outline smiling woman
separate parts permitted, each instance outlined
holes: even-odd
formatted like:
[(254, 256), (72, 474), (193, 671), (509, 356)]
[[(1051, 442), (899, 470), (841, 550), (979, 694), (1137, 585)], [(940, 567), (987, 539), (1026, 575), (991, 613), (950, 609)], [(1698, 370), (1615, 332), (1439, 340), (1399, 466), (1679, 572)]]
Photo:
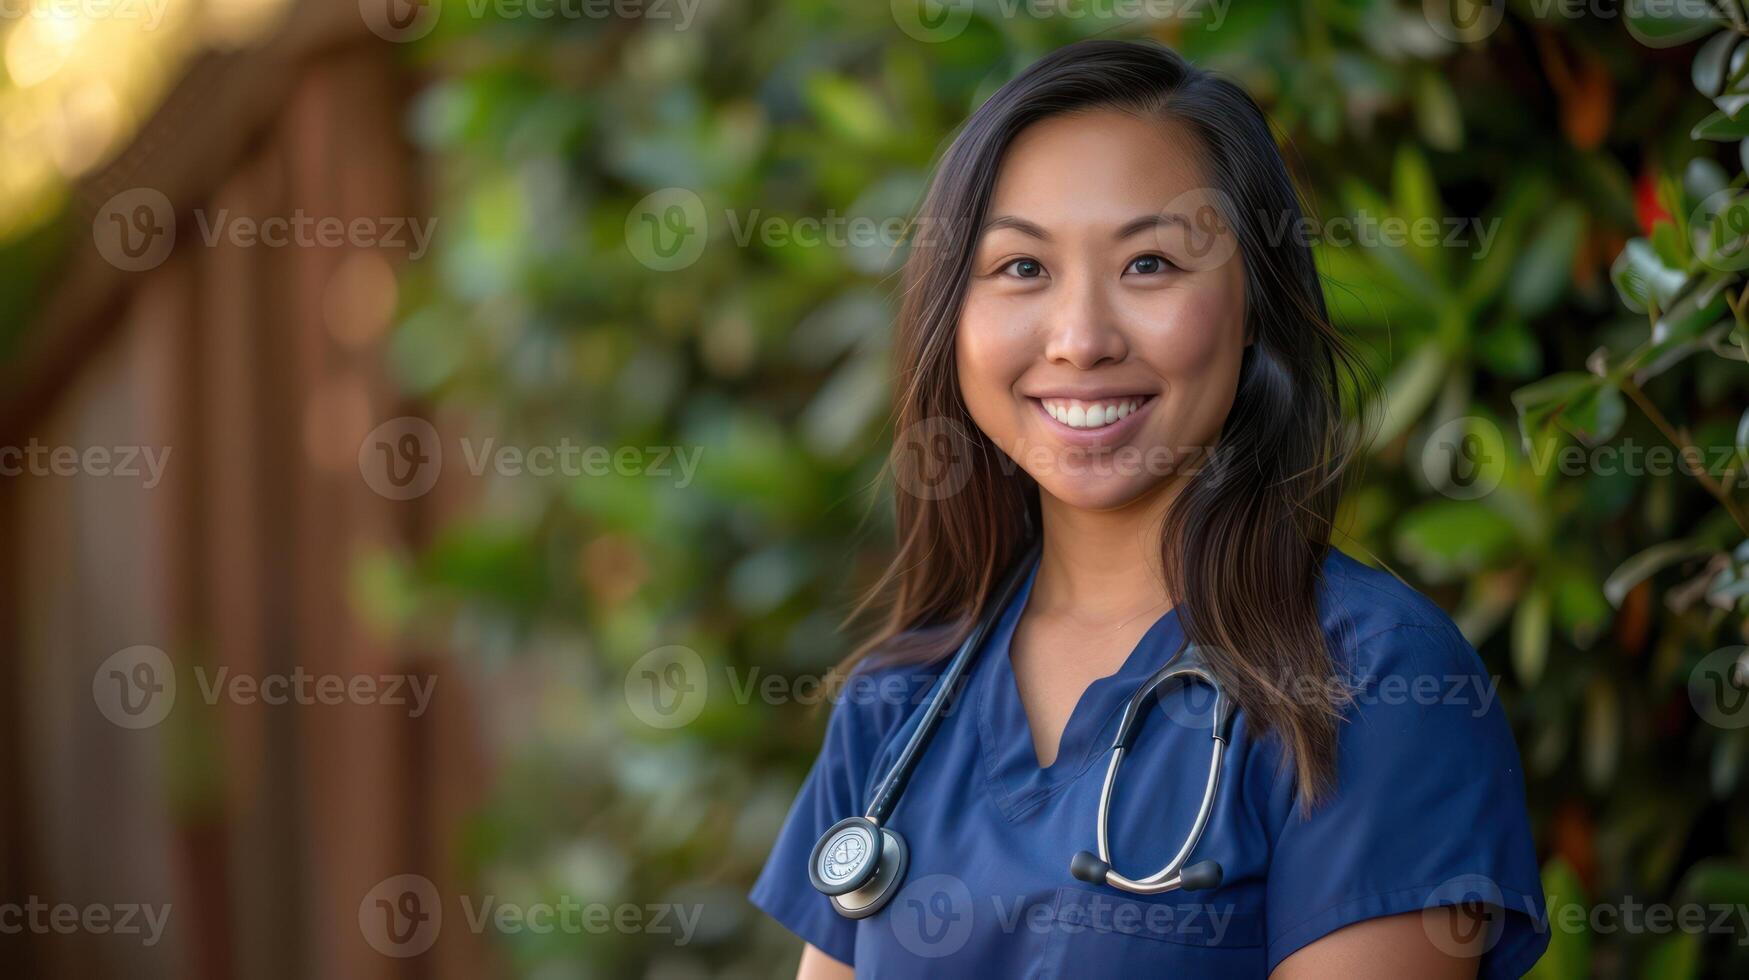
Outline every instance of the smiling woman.
[[(1343, 394), (1354, 386), (1306, 244), (1270, 236), (1303, 216), (1265, 116), (1243, 91), (1157, 45), (1094, 40), (1069, 46), (1032, 65), (975, 112), (942, 158), (918, 222), (946, 232), (912, 246), (898, 331), (898, 485), (956, 490), (898, 496), (899, 553), (870, 600), (887, 602), (886, 621), (844, 667), (931, 690), (921, 708), (841, 698), (817, 761), (751, 897), (808, 943), (801, 973), (1059, 975), (1132, 969), (1188, 975), (1516, 976), (1548, 943), (1516, 746), (1497, 704), (1390, 696), (1433, 677), (1438, 691), (1480, 689), (1481, 660), (1441, 610), (1397, 580), (1336, 552), (1329, 543), (1345, 459)], [(951, 459), (966, 479), (943, 484), (920, 472), (915, 432), (958, 437)]]

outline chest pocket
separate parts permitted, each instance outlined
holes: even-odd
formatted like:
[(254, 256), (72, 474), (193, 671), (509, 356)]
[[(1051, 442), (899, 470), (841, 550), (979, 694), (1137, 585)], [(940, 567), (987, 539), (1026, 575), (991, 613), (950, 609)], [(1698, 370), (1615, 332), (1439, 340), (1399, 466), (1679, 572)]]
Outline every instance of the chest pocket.
[(1155, 898), (1065, 886), (1057, 891), (1054, 913), (1042, 957), (1043, 977), (1064, 977), (1107, 974), (1132, 970), (1188, 976), (1221, 975), (1263, 975), (1265, 964), (1262, 916), (1218, 889), (1198, 896), (1177, 892)]

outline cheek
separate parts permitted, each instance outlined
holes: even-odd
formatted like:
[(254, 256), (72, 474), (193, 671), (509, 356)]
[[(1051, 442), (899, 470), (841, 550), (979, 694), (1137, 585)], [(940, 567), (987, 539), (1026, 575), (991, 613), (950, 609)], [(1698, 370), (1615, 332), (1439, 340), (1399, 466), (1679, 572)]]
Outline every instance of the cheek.
[(1012, 402), (1011, 389), (1033, 360), (1027, 329), (1013, 318), (999, 315), (991, 303), (968, 295), (955, 336), (955, 352), (959, 382), (964, 399), (975, 420), (986, 428), (997, 421), (992, 416), (1005, 404)]
[(1146, 333), (1145, 349), (1137, 351), (1163, 380), (1165, 387), (1164, 401), (1154, 419), (1156, 440), (1175, 447), (1206, 447), (1215, 443), (1232, 407), (1245, 347), (1243, 305), (1230, 296), (1213, 292), (1182, 295), (1166, 309), (1154, 310), (1160, 329)]
[(1236, 373), (1244, 345), (1243, 307), (1230, 296), (1220, 292), (1197, 291), (1167, 296), (1144, 316), (1161, 327), (1144, 333), (1140, 353), (1169, 384), (1195, 386), (1208, 382), (1221, 383)]

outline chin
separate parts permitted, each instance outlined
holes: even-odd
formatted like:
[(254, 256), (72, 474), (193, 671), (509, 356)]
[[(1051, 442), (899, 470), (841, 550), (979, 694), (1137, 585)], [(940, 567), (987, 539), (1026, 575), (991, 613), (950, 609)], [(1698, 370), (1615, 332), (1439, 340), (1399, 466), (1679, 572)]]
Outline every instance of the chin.
[(1165, 483), (1164, 479), (1141, 479), (1131, 476), (1069, 476), (1062, 474), (1054, 474), (1039, 482), (1041, 491), (1071, 508), (1090, 511), (1108, 511), (1122, 509), (1150, 496)]

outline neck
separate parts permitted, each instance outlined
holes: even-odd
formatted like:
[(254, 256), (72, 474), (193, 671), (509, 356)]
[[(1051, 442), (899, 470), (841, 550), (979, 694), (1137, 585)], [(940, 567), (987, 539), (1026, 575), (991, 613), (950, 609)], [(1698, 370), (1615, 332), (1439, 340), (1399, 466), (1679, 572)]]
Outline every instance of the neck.
[(1161, 531), (1166, 512), (1182, 486), (1176, 479), (1119, 508), (1103, 510), (1079, 509), (1041, 491), (1043, 549), (1039, 569), (1028, 606), (1042, 613), (1109, 627), (1149, 613), (1162, 614), (1173, 605), (1164, 583)]

